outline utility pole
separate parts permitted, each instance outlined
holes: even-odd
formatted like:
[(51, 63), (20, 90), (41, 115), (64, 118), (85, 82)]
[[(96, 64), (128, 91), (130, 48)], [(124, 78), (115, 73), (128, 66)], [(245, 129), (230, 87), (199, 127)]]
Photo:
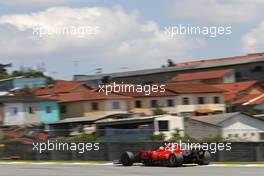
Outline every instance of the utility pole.
[(79, 72), (79, 62), (81, 61), (77, 60), (73, 60), (74, 70), (74, 74), (78, 74)]

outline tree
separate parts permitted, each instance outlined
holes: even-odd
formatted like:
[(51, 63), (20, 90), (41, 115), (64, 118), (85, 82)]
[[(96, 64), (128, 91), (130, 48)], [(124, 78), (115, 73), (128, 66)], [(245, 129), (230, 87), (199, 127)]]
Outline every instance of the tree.
[(13, 65), (9, 64), (0, 64), (0, 79), (10, 78), (8, 77), (10, 77), (8, 73), (7, 72), (7, 67), (11, 67)]
[(175, 63), (170, 59), (167, 60), (168, 67), (174, 67), (175, 65)]
[(151, 136), (151, 140), (154, 141), (164, 141), (165, 139), (165, 134), (163, 133), (158, 133), (160, 134), (155, 134)]
[(54, 80), (52, 77), (46, 75), (41, 71), (36, 70), (29, 68), (22, 67), (18, 70), (14, 70), (10, 75), (7, 71), (7, 67), (11, 67), (13, 65), (11, 64), (0, 64), (0, 79), (4, 79), (9, 78), (21, 76), (28, 77), (43, 77), (47, 79), (46, 84), (54, 84), (55, 81)]
[(31, 77), (43, 77), (47, 79), (46, 85), (47, 84), (54, 84), (54, 82), (55, 82), (53, 78), (44, 74), (43, 72), (34, 70), (32, 69), (23, 70), (25, 69), (21, 70), (16, 70), (12, 72), (11, 76), (14, 77), (20, 76)]
[(153, 112), (154, 115), (162, 115), (168, 113), (159, 107), (158, 107), (154, 109)]

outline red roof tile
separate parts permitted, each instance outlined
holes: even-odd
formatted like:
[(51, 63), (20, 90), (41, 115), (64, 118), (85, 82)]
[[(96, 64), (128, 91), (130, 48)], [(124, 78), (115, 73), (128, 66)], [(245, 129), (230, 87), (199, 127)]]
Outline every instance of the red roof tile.
[(167, 89), (174, 92), (179, 93), (220, 93), (224, 92), (224, 90), (214, 87), (210, 85), (198, 83), (193, 84), (187, 84), (171, 83), (167, 83), (166, 85), (166, 89)]
[(34, 88), (32, 89), (34, 93), (38, 96), (45, 95), (49, 95), (54, 93), (59, 94), (64, 93), (68, 93), (82, 86), (87, 88), (87, 90), (90, 89), (92, 89), (85, 84), (86, 83), (80, 82), (72, 81), (56, 80), (55, 85), (51, 85), (44, 87), (40, 87)]
[(227, 74), (232, 72), (234, 70), (232, 69), (225, 69), (221, 70), (214, 70), (198, 72), (186, 73), (179, 74), (172, 78), (171, 80), (174, 81), (182, 81), (199, 80), (203, 80), (210, 79), (221, 78), (225, 76)]
[(225, 100), (228, 101), (234, 100), (237, 96), (237, 93), (227, 92), (225, 92), (224, 95)]
[(233, 104), (237, 104), (250, 105), (257, 105), (263, 103), (264, 103), (264, 94), (251, 94), (247, 95), (231, 103)]
[(112, 93), (108, 93), (108, 95), (105, 95), (107, 94), (103, 92), (99, 92), (92, 90), (88, 90), (84, 92), (74, 92), (61, 94), (53, 96), (50, 95), (42, 96), (41, 97), (49, 98), (48, 97), (55, 99), (54, 98), (61, 102), (79, 101), (90, 100), (98, 100), (115, 99), (128, 99), (132, 97), (130, 97), (121, 95)]
[(247, 90), (256, 84), (258, 82), (255, 80), (251, 80), (249, 81), (238, 82), (232, 83), (226, 83), (213, 85), (214, 87), (222, 89), (226, 91), (224, 94), (225, 100), (230, 102), (234, 100), (243, 92)]
[(249, 80), (251, 81), (247, 81), (232, 83), (225, 83), (213, 85), (214, 87), (222, 89), (228, 92), (239, 92), (244, 91), (248, 89), (253, 86), (253, 85), (257, 83), (257, 81), (255, 80)]

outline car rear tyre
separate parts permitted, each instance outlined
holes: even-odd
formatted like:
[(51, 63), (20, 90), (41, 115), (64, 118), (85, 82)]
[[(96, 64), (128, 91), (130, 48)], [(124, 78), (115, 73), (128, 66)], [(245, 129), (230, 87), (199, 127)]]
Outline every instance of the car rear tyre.
[(199, 165), (208, 165), (210, 162), (210, 153), (207, 151), (205, 151), (202, 157), (198, 162)]
[(182, 166), (183, 162), (183, 156), (181, 154), (177, 154), (173, 153), (169, 155), (168, 162), (168, 166), (171, 167), (177, 167)]
[(122, 152), (121, 159), (120, 161), (123, 166), (132, 166), (135, 158), (134, 154), (131, 152), (124, 152), (123, 154)]

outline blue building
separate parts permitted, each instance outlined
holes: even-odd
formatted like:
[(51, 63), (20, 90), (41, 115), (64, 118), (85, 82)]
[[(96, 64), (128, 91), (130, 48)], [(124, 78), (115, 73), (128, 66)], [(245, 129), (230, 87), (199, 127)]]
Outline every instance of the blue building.
[(29, 78), (21, 76), (22, 77), (16, 77), (5, 79), (0, 80), (0, 90), (4, 90), (15, 89), (24, 88), (28, 87), (29, 88), (45, 86), (46, 84), (46, 78), (42, 77), (33, 77)]
[(53, 100), (44, 98), (40, 98), (33, 96), (0, 96), (0, 123), (4, 125), (16, 125), (33, 124), (37, 124), (44, 123), (55, 122), (59, 120), (59, 113), (58, 104), (56, 100)]
[(40, 101), (39, 104), (40, 119), (42, 123), (54, 122), (59, 120), (59, 107), (57, 101), (53, 100), (48, 100), (44, 101)]

